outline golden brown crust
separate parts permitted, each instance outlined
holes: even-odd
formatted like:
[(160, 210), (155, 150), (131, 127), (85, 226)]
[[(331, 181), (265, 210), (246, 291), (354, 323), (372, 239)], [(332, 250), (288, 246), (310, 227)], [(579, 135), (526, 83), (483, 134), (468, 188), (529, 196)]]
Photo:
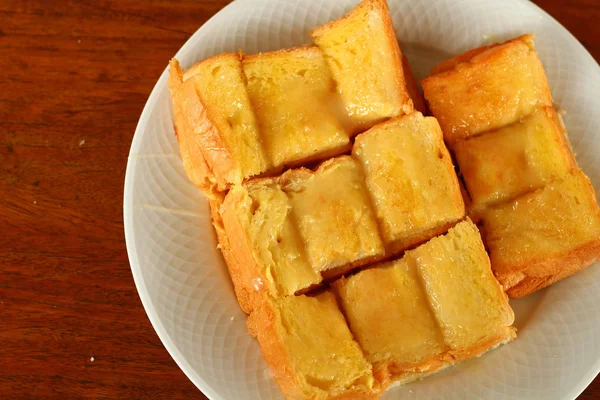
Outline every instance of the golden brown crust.
[(253, 62), (254, 60), (269, 57), (267, 58), (287, 57), (291, 55), (296, 55), (306, 57), (320, 57), (321, 50), (317, 46), (312, 45), (308, 46), (299, 46), (291, 48), (285, 49), (276, 50), (268, 52), (252, 54), (242, 54), (242, 63)]
[(213, 219), (218, 236), (221, 250), (226, 261), (238, 301), (243, 311), (249, 314), (263, 301), (269, 290), (267, 277), (263, 273), (261, 268), (253, 256), (252, 244), (241, 224), (236, 211), (235, 204), (242, 200), (234, 187), (224, 198), (221, 203), (217, 201), (210, 205), (213, 212)]
[[(402, 104), (402, 110), (405, 114), (409, 114), (413, 112), (415, 108), (409, 92), (406, 74), (403, 69), (402, 58), (403, 58), (391, 17), (388, 5), (386, 0), (364, 0), (365, 2), (369, 1), (373, 3), (373, 6), (380, 10), (381, 14), (384, 19), (384, 24), (389, 41), (392, 43), (392, 47), (394, 54), (394, 68), (397, 72), (397, 77), (399, 97)], [(412, 76), (412, 72), (408, 75)]]
[[(193, 77), (194, 73), (188, 74), (191, 78), (184, 80), (185, 76), (177, 60), (172, 59), (170, 63), (170, 73), (169, 86), (173, 100), (174, 118), (181, 153), (186, 171), (193, 183), (205, 191), (208, 182), (215, 185), (219, 191), (227, 189), (230, 175), (237, 168), (231, 151), (226, 144), (214, 122), (214, 118), (206, 106), (201, 94), (197, 91)], [(212, 62), (219, 57), (239, 56), (235, 54), (225, 54), (202, 61), (192, 68), (197, 69), (206, 63)], [(203, 160), (199, 160), (201, 153)]]
[(416, 375), (436, 373), (448, 365), (453, 363), (453, 358), (447, 354), (441, 354), (433, 358), (424, 360), (417, 364), (410, 365), (406, 364), (399, 364), (393, 361), (391, 361), (375, 366), (373, 373), (377, 382), (379, 382), (382, 388), (382, 391), (386, 390), (396, 382), (412, 381), (410, 378)]
[(277, 330), (275, 310), (269, 301), (265, 301), (258, 305), (249, 316), (247, 320), (247, 327), (250, 334), (258, 340), (263, 357), (268, 367), (271, 376), (277, 383), (281, 391), (287, 399), (301, 399), (305, 398), (303, 391), (300, 389), (291, 360), (289, 360), (285, 347), (279, 339), (279, 334)]
[(498, 275), (497, 277), (504, 287), (509, 297), (514, 299), (525, 296), (537, 290), (544, 288), (581, 270), (591, 265), (600, 260), (600, 239), (588, 242), (569, 251), (564, 255), (545, 260), (540, 260), (527, 265), (511, 266), (512, 273)]
[(479, 55), (492, 48), (505, 44), (515, 42), (523, 42), (532, 47), (531, 43), (535, 36), (532, 34), (526, 34), (512, 39), (505, 42), (498, 42), (472, 49), (464, 53), (442, 62), (433, 68), (428, 76), (434, 75), (454, 69), (458, 65), (464, 63), (469, 62)]
[[(427, 102), (431, 112), (438, 120), (444, 132), (444, 139), (450, 143), (500, 128), (514, 122), (532, 113), (535, 107), (552, 106), (552, 98), (544, 70), (533, 45), (533, 35), (524, 35), (503, 43), (478, 48), (444, 62), (433, 69), (432, 73), (421, 81)], [(511, 64), (511, 68), (527, 68), (528, 80), (519, 74), (521, 81), (512, 82), (514, 75), (509, 75), (501, 63)], [(512, 91), (509, 95), (500, 91), (499, 87), (508, 87)], [(492, 77), (487, 74), (497, 74)], [(502, 78), (503, 84), (498, 84)]]
[(488, 337), (483, 341), (479, 342), (478, 344), (467, 349), (461, 349), (460, 351), (454, 350), (449, 350), (449, 354), (457, 361), (463, 360), (474, 357), (478, 357), (487, 351), (501, 344), (511, 342), (516, 336), (516, 329), (511, 326), (507, 326), (496, 334)]
[(571, 145), (569, 141), (568, 134), (566, 128), (557, 111), (552, 106), (544, 107), (544, 111), (551, 121), (554, 126), (555, 130), (558, 134), (557, 137), (560, 149), (563, 154), (563, 157), (567, 162), (569, 166), (569, 170), (573, 170), (577, 168), (577, 164), (575, 158)]
[[(306, 393), (301, 389), (292, 361), (289, 357), (287, 350), (281, 340), (277, 320), (276, 311), (270, 300), (265, 300), (259, 304), (247, 319), (247, 327), (250, 334), (258, 340), (264, 358), (268, 367), (271, 377), (275, 380), (286, 399), (303, 399), (316, 400), (321, 398), (315, 396), (307, 397)], [(365, 392), (358, 390), (349, 390), (344, 393), (336, 396), (326, 398), (330, 400), (350, 400), (373, 399), (378, 398), (379, 392)]]

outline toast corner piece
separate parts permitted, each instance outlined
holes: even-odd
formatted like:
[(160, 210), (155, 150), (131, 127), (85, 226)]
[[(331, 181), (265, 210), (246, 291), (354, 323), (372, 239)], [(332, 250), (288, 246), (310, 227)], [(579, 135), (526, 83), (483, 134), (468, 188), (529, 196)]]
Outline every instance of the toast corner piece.
[[(425, 98), (432, 113), (439, 121), (445, 136), (445, 140), (450, 143), (513, 123), (530, 114), (536, 109), (543, 106), (552, 106), (552, 99), (544, 69), (533, 46), (532, 35), (525, 35), (506, 42), (474, 49), (445, 62), (434, 68), (432, 73), (422, 81)], [(477, 95), (473, 95), (473, 88), (477, 88)]]
[(183, 76), (184, 74), (179, 62), (177, 59), (174, 58), (169, 61), (169, 77), (168, 84), (171, 94), (175, 91), (183, 81)]
[(301, 295), (267, 300), (249, 316), (247, 323), (250, 333), (257, 338), (270, 373), (287, 399), (313, 399), (318, 400), (341, 399), (376, 399), (379, 394), (379, 388), (372, 375), (372, 366), (365, 358), (359, 346), (354, 340), (334, 295), (328, 292), (324, 292), (313, 297)]
[(514, 314), (508, 302), (508, 298), (492, 272), (489, 259), (476, 226), (468, 218), (449, 230), (446, 235), (437, 237), (414, 250), (409, 251), (406, 255), (417, 263), (420, 275), (426, 288), (430, 304), (440, 325), (446, 343), (450, 349), (449, 353), (457, 360), (478, 356), (492, 348), (515, 337), (515, 330), (512, 326), (514, 319)]
[(169, 85), (173, 102), (174, 117), (180, 148), (186, 171), (194, 183), (198, 185), (197, 160), (201, 154), (211, 174), (210, 178), (221, 191), (226, 190), (230, 185), (241, 182), (248, 177), (262, 173), (270, 168), (270, 163), (263, 151), (253, 111), (249, 101), (242, 73), (240, 55), (235, 53), (224, 53), (199, 62), (184, 73), (176, 60), (171, 61), (169, 70), (170, 74)]
[(223, 235), (219, 237), (222, 251), (226, 260), (238, 299), (243, 310), (249, 313), (268, 295), (275, 297), (291, 295), (299, 291), (320, 283), (322, 279), (319, 273), (312, 269), (307, 260), (303, 243), (291, 218), (291, 206), (287, 195), (283, 192), (275, 179), (262, 178), (240, 185), (235, 185), (227, 194), (219, 211), (223, 222)]
[(410, 113), (414, 110), (413, 102), (408, 92), (406, 78), (402, 62), (402, 56), (386, 0), (364, 0), (345, 16), (314, 29), (311, 34), (315, 42), (323, 52), (330, 67), (339, 92), (352, 120), (366, 128), (387, 118)]
[(482, 217), (486, 239), (494, 272), (511, 298), (521, 297), (552, 284), (575, 273), (600, 260), (600, 211), (593, 188), (589, 180), (581, 170), (574, 170), (560, 179), (549, 184), (543, 188), (512, 201), (486, 210)]

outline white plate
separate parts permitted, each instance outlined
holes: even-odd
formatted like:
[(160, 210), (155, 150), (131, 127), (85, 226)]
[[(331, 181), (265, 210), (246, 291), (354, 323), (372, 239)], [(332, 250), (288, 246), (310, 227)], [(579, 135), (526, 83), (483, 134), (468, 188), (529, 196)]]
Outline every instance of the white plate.
[[(245, 316), (238, 307), (210, 222), (207, 203), (200, 192), (188, 181), (182, 165), (172, 123), (172, 113), (165, 71), (158, 81), (142, 113), (131, 148), (125, 184), (124, 216), (127, 247), (135, 282), (148, 316), (166, 348), (187, 376), (211, 399), (282, 399), (278, 389), (268, 375), (257, 343), (246, 331)], [(448, 399), (486, 398), (574, 399), (598, 373), (600, 368), (600, 268), (592, 267), (575, 276), (514, 304), (519, 338), (509, 345), (420, 382), (393, 389), (384, 395), (385, 399), (413, 398)], [(441, 60), (482, 44), (502, 40), (528, 32), (537, 33), (536, 45), (548, 76), (555, 102), (567, 112), (565, 119), (580, 165), (591, 178), (597, 191), (600, 187), (600, 167), (597, 156), (600, 152), (600, 70), (598, 65), (569, 32), (539, 8), (525, 0), (389, 0), (397, 35), (419, 79)], [(359, 0), (238, 0), (227, 6), (194, 34), (176, 55), (185, 68), (208, 56), (241, 48), (248, 53), (277, 49), (310, 43), (309, 30), (347, 12)]]

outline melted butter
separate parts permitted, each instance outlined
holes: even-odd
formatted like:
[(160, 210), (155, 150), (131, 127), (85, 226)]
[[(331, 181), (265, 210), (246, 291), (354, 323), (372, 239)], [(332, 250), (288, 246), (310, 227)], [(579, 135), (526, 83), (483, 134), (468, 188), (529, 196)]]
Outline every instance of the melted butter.
[(443, 337), (434, 316), (429, 308), (426, 295), (421, 288), (415, 264), (404, 259), (364, 271), (334, 284), (354, 336), (366, 354), (369, 361), (373, 363), (375, 368), (382, 364), (393, 361), (409, 371), (415, 365), (425, 360), (434, 358), (443, 352), (445, 348)]
[(461, 218), (464, 214), (464, 207), (459, 187), (449, 155), (443, 142), (441, 130), (435, 118), (425, 118), (419, 113), (414, 113), (409, 116), (372, 128), (369, 133), (358, 136), (352, 153), (363, 165), (366, 176), (366, 183), (374, 203), (378, 219), (382, 225), (384, 238), (387, 245), (403, 248), (410, 246), (415, 237), (432, 228)]
[(538, 109), (530, 116), (512, 125), (456, 144), (455, 149), (456, 157), (475, 207), (480, 208), (502, 201), (506, 201), (524, 193), (537, 189), (549, 182), (566, 174), (574, 164), (556, 113), (552, 107)]
[(515, 267), (525, 267), (537, 261), (559, 257), (600, 236), (600, 216), (592, 187), (582, 171), (578, 170), (567, 175), (562, 180), (554, 182), (544, 188), (523, 197), (516, 201), (496, 207), (486, 212), (483, 217), (486, 230), (486, 239), (492, 261), (496, 274), (512, 271)]
[(296, 374), (303, 383), (304, 393), (318, 394), (321, 399), (325, 390), (329, 396), (334, 396), (350, 388), (372, 389), (374, 381), (371, 372), (371, 365), (366, 361), (358, 344), (354, 341), (343, 316), (337, 305), (335, 298), (331, 293), (325, 292), (315, 297), (294, 296), (281, 299), (278, 304), (278, 312), (282, 327), (280, 334)]
[(386, 23), (377, 12), (371, 12), (368, 6), (358, 6), (344, 19), (335, 24), (317, 32), (314, 38), (316, 44), (323, 50), (337, 84), (337, 88), (345, 104), (349, 114), (355, 121), (371, 124), (380, 120), (402, 114), (407, 111), (402, 109), (409, 98), (403, 80), (398, 77), (396, 68), (389, 68), (397, 63), (400, 56), (397, 42), (382, 28)]
[(315, 271), (321, 271), (341, 266), (369, 257), (383, 255), (384, 251), (375, 218), (370, 208), (368, 194), (363, 185), (363, 177), (359, 165), (349, 157), (342, 157), (322, 165), (316, 173), (304, 172), (300, 171), (285, 188), (291, 199), (293, 213), (298, 224), (300, 233), (306, 245), (309, 262)]
[(262, 278), (258, 277), (252, 279), (252, 285), (255, 291), (261, 291), (264, 286), (264, 282), (263, 284)]
[(467, 352), (489, 337), (494, 337), (513, 323), (514, 315), (500, 286), (491, 271), (490, 264), (478, 231), (474, 224), (469, 220), (460, 223), (450, 230), (446, 235), (435, 238), (414, 250), (408, 252), (405, 257), (413, 260), (417, 265), (427, 293), (430, 305), (440, 325), (446, 344), (452, 349), (458, 352)]
[(244, 71), (248, 78), (248, 92), (254, 106), (261, 129), (261, 133), (273, 164), (277, 167), (300, 161), (323, 153), (339, 151), (349, 145), (349, 138), (341, 118), (336, 94), (332, 89), (334, 85), (329, 71), (321, 53), (317, 48), (311, 47), (288, 52), (267, 53), (250, 57), (244, 61)]

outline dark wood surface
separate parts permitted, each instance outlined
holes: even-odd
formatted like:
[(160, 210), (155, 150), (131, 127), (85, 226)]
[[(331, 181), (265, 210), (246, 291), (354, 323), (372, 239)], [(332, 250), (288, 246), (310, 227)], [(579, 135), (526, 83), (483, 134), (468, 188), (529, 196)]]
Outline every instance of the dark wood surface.
[[(53, 1), (1, 0), (0, 5), (0, 257), (0, 399), (69, 399), (73, 398), (164, 399), (204, 398), (173, 362), (153, 330), (139, 300), (130, 271), (124, 241), (122, 211), (123, 182), (130, 143), (139, 115), (153, 86), (168, 61), (191, 34), (228, 2), (224, 0), (126, 0), (75, 0)], [(538, 4), (566, 26), (598, 60), (600, 56), (600, 3), (596, 0), (538, 0)], [(596, 379), (580, 399), (600, 398), (600, 379)]]

